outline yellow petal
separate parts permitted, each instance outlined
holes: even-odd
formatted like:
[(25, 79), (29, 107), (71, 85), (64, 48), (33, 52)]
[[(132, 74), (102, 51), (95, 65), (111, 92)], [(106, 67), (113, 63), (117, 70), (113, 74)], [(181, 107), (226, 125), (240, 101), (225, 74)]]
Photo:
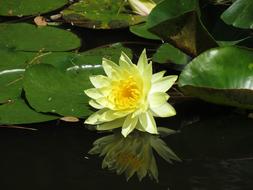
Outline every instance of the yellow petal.
[(118, 73), (119, 66), (112, 61), (105, 58), (103, 58), (102, 63), (103, 68), (108, 77), (112, 77), (112, 74), (117, 73)]
[(138, 117), (136, 117), (132, 118), (132, 114), (131, 114), (127, 116), (124, 122), (122, 127), (122, 131), (121, 132), (124, 137), (128, 137), (126, 136), (133, 131), (136, 126), (136, 125), (138, 121)]
[(105, 109), (102, 109), (94, 113), (87, 118), (84, 123), (94, 125), (94, 124), (98, 124), (103, 123), (103, 120), (102, 122), (99, 120), (101, 117), (101, 115), (107, 111), (109, 110), (107, 108), (103, 108)]
[(167, 93), (163, 92), (154, 92), (156, 93), (149, 94), (148, 99), (149, 104), (151, 108), (154, 107), (158, 107), (165, 103), (169, 99), (169, 95)]
[(97, 75), (95, 76), (90, 76), (90, 80), (92, 84), (93, 84), (95, 88), (99, 88), (104, 87), (110, 85), (110, 79), (109, 81), (108, 77), (101, 75)]
[(105, 124), (100, 124), (97, 126), (97, 130), (109, 130), (117, 128), (122, 127), (124, 120), (124, 118), (119, 118), (121, 119), (117, 119), (113, 121), (104, 123)]
[(162, 104), (161, 106), (155, 107), (150, 107), (150, 109), (153, 113), (154, 116), (163, 117), (170, 117), (176, 115), (176, 111), (175, 110), (170, 104), (166, 102), (167, 103)]
[(171, 76), (167, 76), (160, 79), (153, 83), (152, 84), (151, 93), (158, 92), (165, 92), (169, 89), (170, 89), (177, 79), (179, 77), (176, 75), (169, 75)]
[(88, 89), (84, 91), (86, 95), (93, 99), (97, 99), (103, 97), (103, 96), (99, 90), (95, 88), (92, 88)]
[(138, 61), (137, 66), (140, 73), (143, 74), (145, 69), (145, 68), (148, 64), (146, 53), (146, 50), (144, 49), (141, 54)]
[(152, 83), (156, 82), (162, 78), (163, 78), (163, 77), (166, 72), (167, 71), (161, 71), (152, 75)]
[(93, 108), (100, 109), (104, 108), (105, 107), (99, 104), (94, 100), (90, 100), (89, 103), (89, 105), (93, 107)]
[(142, 126), (145, 130), (146, 131), (152, 134), (158, 134), (158, 133), (155, 121), (151, 113), (149, 111), (144, 113), (143, 113), (139, 116), (139, 120)]

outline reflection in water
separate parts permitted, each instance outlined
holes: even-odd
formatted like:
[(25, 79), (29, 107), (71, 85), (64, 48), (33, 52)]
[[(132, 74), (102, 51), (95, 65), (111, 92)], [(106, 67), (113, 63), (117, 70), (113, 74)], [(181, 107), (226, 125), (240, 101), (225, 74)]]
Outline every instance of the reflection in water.
[[(125, 173), (127, 180), (129, 179), (136, 173), (140, 181), (148, 174), (150, 178), (156, 180), (158, 183), (158, 171), (155, 158), (153, 154), (153, 149), (163, 158), (170, 163), (172, 163), (171, 160), (181, 161), (170, 148), (166, 144), (163, 140), (160, 139), (158, 135), (151, 135), (151, 134), (138, 131), (133, 132), (125, 138), (118, 130), (114, 134), (103, 137), (97, 140), (93, 143), (94, 147), (88, 152), (91, 154), (98, 154), (101, 156), (105, 156), (102, 164), (102, 168), (107, 168), (110, 170), (114, 170), (118, 174)], [(164, 133), (170, 134), (174, 132), (168, 129), (160, 128), (161, 133), (166, 134)]]

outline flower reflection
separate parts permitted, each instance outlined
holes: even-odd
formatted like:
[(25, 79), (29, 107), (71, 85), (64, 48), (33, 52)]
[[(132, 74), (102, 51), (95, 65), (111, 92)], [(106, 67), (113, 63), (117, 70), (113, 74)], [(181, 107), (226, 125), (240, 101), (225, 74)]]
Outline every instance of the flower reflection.
[[(91, 154), (98, 154), (101, 156), (105, 156), (102, 163), (102, 168), (107, 168), (110, 170), (114, 170), (118, 174), (125, 173), (126, 179), (128, 180), (136, 173), (140, 181), (147, 175), (158, 182), (158, 171), (155, 158), (153, 154), (153, 149), (163, 158), (172, 164), (172, 160), (181, 161), (175, 154), (158, 135), (153, 135), (145, 132), (135, 131), (126, 137), (125, 138), (118, 129), (114, 134), (103, 137), (97, 140), (93, 143), (94, 147), (88, 152)], [(159, 133), (168, 135), (169, 134), (175, 133), (175, 131), (168, 129), (162, 128), (158, 128)]]

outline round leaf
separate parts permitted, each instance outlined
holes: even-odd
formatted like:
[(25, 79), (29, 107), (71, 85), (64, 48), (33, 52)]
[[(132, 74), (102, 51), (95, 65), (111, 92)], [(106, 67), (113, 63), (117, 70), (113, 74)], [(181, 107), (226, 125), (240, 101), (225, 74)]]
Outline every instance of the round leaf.
[(68, 3), (68, 0), (1, 0), (0, 3), (0, 15), (5, 16), (19, 16), (30, 15), (46, 13), (47, 12), (52, 11), (61, 7)]
[(63, 11), (63, 17), (66, 21), (79, 26), (96, 29), (108, 29), (123, 28), (139, 23), (143, 21), (143, 17), (138, 15), (132, 14), (127, 12), (124, 7), (124, 1), (106, 0), (96, 0), (92, 1), (82, 1), (75, 3), (68, 8)]
[(24, 124), (42, 122), (56, 119), (59, 117), (55, 116), (47, 115), (40, 113), (37, 112), (33, 110), (26, 104), (24, 100), (20, 99), (15, 99), (11, 101), (2, 105), (0, 105), (0, 124)]
[(233, 106), (246, 108), (253, 109), (253, 52), (249, 50), (236, 47), (223, 47), (221, 48), (212, 49), (202, 54), (196, 58), (190, 63), (184, 69), (179, 78), (179, 85), (185, 93), (201, 98), (201, 99), (215, 103), (229, 105)]
[(226, 23), (233, 26), (246, 29), (253, 29), (253, 1), (251, 0), (236, 0), (221, 16), (222, 20)]
[(41, 27), (37, 27), (34, 25), (23, 23), (19, 23), (17, 24), (0, 24), (0, 47), (5, 48), (12, 49), (20, 51), (66, 51), (78, 48), (81, 44), (80, 39), (74, 34), (68, 31), (49, 26)]

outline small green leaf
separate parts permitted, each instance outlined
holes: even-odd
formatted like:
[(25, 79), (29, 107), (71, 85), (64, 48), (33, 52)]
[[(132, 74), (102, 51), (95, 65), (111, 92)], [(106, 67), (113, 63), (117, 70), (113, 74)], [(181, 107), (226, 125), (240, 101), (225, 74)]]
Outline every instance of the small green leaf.
[(62, 7), (69, 2), (67, 1), (69, 0), (1, 0), (0, 3), (0, 15), (5, 16), (17, 16), (32, 15), (45, 13)]
[(66, 51), (74, 49), (80, 47), (81, 43), (80, 39), (74, 34), (68, 31), (49, 26), (41, 27), (37, 27), (34, 25), (23, 23), (19, 23), (15, 24), (0, 24), (0, 47), (19, 51)]
[(58, 118), (57, 116), (47, 115), (40, 113), (37, 112), (31, 109), (24, 101), (24, 100), (17, 98), (19, 99), (14, 99), (2, 105), (0, 105), (0, 124), (22, 124), (35, 123), (47, 121), (56, 119)]
[(179, 85), (183, 91), (187, 94), (198, 97), (204, 100), (214, 103), (227, 105), (251, 109), (253, 109), (253, 54), (252, 50), (235, 47), (222, 47), (207, 51), (195, 58), (192, 62), (187, 65), (181, 74), (179, 78)]
[(181, 65), (187, 64), (188, 60), (188, 56), (184, 53), (178, 49), (171, 45), (167, 43), (164, 43), (159, 47), (157, 51), (153, 56), (153, 61), (159, 63), (168, 63), (183, 64)]
[(125, 1), (103, 0), (95, 0), (93, 1), (82, 1), (75, 3), (63, 11), (63, 17), (66, 21), (78, 26), (96, 29), (110, 29), (123, 28), (142, 22), (144, 18), (136, 14), (128, 13), (130, 11), (125, 9), (124, 4)]
[(253, 29), (253, 1), (251, 0), (236, 0), (221, 16), (222, 20), (226, 23), (230, 25), (232, 25), (239, 28), (249, 29)]

